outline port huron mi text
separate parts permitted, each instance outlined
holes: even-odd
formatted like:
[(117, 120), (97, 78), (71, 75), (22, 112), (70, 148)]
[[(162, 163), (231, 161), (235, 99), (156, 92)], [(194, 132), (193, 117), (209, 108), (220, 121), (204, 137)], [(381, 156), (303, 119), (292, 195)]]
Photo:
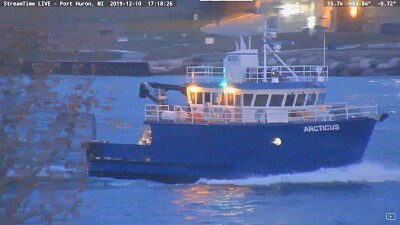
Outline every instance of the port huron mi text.
[[(52, 7), (56, 6), (61, 7), (94, 7), (95, 5), (90, 1), (80, 1), (77, 0), (73, 1), (3, 1), (3, 4), (0, 5), (3, 7)], [(102, 5), (103, 4), (99, 5), (102, 6)]]

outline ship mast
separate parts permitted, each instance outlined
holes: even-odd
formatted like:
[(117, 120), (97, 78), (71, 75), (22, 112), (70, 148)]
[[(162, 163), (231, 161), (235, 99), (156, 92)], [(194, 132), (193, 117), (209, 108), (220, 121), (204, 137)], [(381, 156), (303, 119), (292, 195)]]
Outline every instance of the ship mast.
[(323, 59), (323, 65), (326, 66), (326, 32), (324, 32), (324, 39), (323, 54), (324, 54)]
[[(277, 29), (271, 28), (273, 29), (268, 29), (267, 26), (267, 19), (266, 10), (263, 15), (264, 19), (263, 38), (263, 59), (264, 57), (263, 64), (263, 71), (264, 81), (267, 81), (267, 51), (271, 52), (280, 63), (293, 75), (293, 77), (297, 78), (297, 76), (295, 72), (285, 63), (277, 53), (280, 49), (280, 45), (285, 44), (294, 44), (294, 42), (272, 42), (271, 39), (277, 37)], [(274, 49), (273, 49), (267, 44), (269, 43), (270, 43), (274, 45)], [(277, 50), (274, 50), (276, 46), (277, 48), (278, 46)], [(267, 41), (267, 38), (269, 38), (269, 41)]]
[(266, 41), (267, 31), (267, 19), (264, 13), (264, 20), (263, 37), (263, 69), (263, 73), (264, 81), (268, 80), (267, 79), (267, 45)]

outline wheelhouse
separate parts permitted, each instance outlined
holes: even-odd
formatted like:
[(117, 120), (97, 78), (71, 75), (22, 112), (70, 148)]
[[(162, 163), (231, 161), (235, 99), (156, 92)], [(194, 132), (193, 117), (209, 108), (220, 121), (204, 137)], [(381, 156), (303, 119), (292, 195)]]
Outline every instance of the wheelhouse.
[[(188, 100), (188, 107), (165, 105), (146, 105), (146, 120), (203, 123), (284, 123), (304, 121), (328, 121), (358, 117), (376, 117), (377, 113), (376, 106), (356, 107), (341, 103), (326, 105), (325, 98), (327, 93), (328, 69), (326, 65), (301, 65), (289, 66), (277, 55), (279, 42), (271, 42), (275, 45), (273, 50), (264, 39), (264, 66), (259, 66), (258, 49), (247, 48), (241, 38), (240, 48), (237, 47), (236, 51), (229, 52), (223, 61), (223, 67), (199, 66), (187, 67), (187, 74), (186, 93)], [(278, 66), (266, 66), (266, 50), (278, 60), (282, 65)]]
[(208, 104), (212, 106), (236, 107), (265, 108), (277, 108), (310, 107), (318, 105), (323, 105), (326, 95), (326, 89), (289, 90), (287, 89), (267, 90), (269, 91), (261, 90), (249, 90), (232, 88), (222, 89), (198, 87), (193, 86), (188, 88), (187, 94), (189, 103), (191, 108), (200, 108), (204, 107), (204, 104)]

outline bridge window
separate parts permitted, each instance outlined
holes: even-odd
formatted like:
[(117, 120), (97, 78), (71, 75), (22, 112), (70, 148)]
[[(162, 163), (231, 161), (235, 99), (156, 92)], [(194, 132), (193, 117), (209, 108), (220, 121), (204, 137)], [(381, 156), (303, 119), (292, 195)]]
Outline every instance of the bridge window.
[(241, 95), (235, 95), (235, 106), (241, 106)]
[(256, 94), (256, 100), (255, 98), (254, 106), (260, 106), (265, 107), (267, 103), (269, 95), (262, 94), (258, 94), (257, 96)]
[(307, 98), (306, 105), (314, 105), (316, 100), (316, 94), (308, 94)]
[(197, 92), (197, 104), (203, 104), (203, 92)]
[(212, 104), (214, 105), (218, 105), (218, 93), (212, 93)]
[(285, 105), (286, 106), (293, 106), (295, 98), (295, 94), (288, 94), (286, 98)]
[(226, 105), (226, 94), (224, 93), (220, 93), (220, 105)]
[(326, 96), (326, 93), (319, 93), (318, 96), (316, 105), (317, 104), (318, 105), (323, 104)]
[(297, 97), (296, 101), (295, 106), (303, 106), (304, 104), (306, 95), (304, 94), (298, 94)]
[(279, 107), (281, 106), (283, 101), (284, 95), (272, 95), (271, 98), (269, 106), (275, 106)]
[(211, 102), (211, 95), (210, 97), (211, 94), (207, 92), (205, 92), (204, 95), (204, 102), (207, 103)]
[(227, 95), (228, 99), (227, 101), (228, 105), (233, 106), (234, 102), (233, 101), (233, 94), (228, 93), (228, 97)]
[(253, 94), (244, 94), (243, 96), (243, 100), (244, 106), (251, 106), (252, 101), (253, 97)]
[(195, 99), (196, 97), (196, 93), (194, 92), (190, 92), (190, 99), (192, 104), (195, 104), (196, 103)]

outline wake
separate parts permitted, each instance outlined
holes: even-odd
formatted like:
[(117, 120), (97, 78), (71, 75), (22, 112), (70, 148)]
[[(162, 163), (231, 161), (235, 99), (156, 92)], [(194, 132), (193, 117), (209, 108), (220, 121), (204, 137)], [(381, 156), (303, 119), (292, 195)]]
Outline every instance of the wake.
[(375, 162), (366, 161), (359, 164), (337, 168), (321, 169), (311, 172), (292, 174), (274, 175), (263, 177), (252, 177), (244, 179), (226, 180), (214, 180), (200, 179), (197, 183), (212, 184), (221, 184), (244, 185), (270, 185), (280, 183), (304, 183), (302, 184), (315, 183), (348, 182), (358, 182), (362, 183), (365, 182), (376, 183), (392, 181), (396, 181), (400, 182), (400, 168), (387, 168)]

